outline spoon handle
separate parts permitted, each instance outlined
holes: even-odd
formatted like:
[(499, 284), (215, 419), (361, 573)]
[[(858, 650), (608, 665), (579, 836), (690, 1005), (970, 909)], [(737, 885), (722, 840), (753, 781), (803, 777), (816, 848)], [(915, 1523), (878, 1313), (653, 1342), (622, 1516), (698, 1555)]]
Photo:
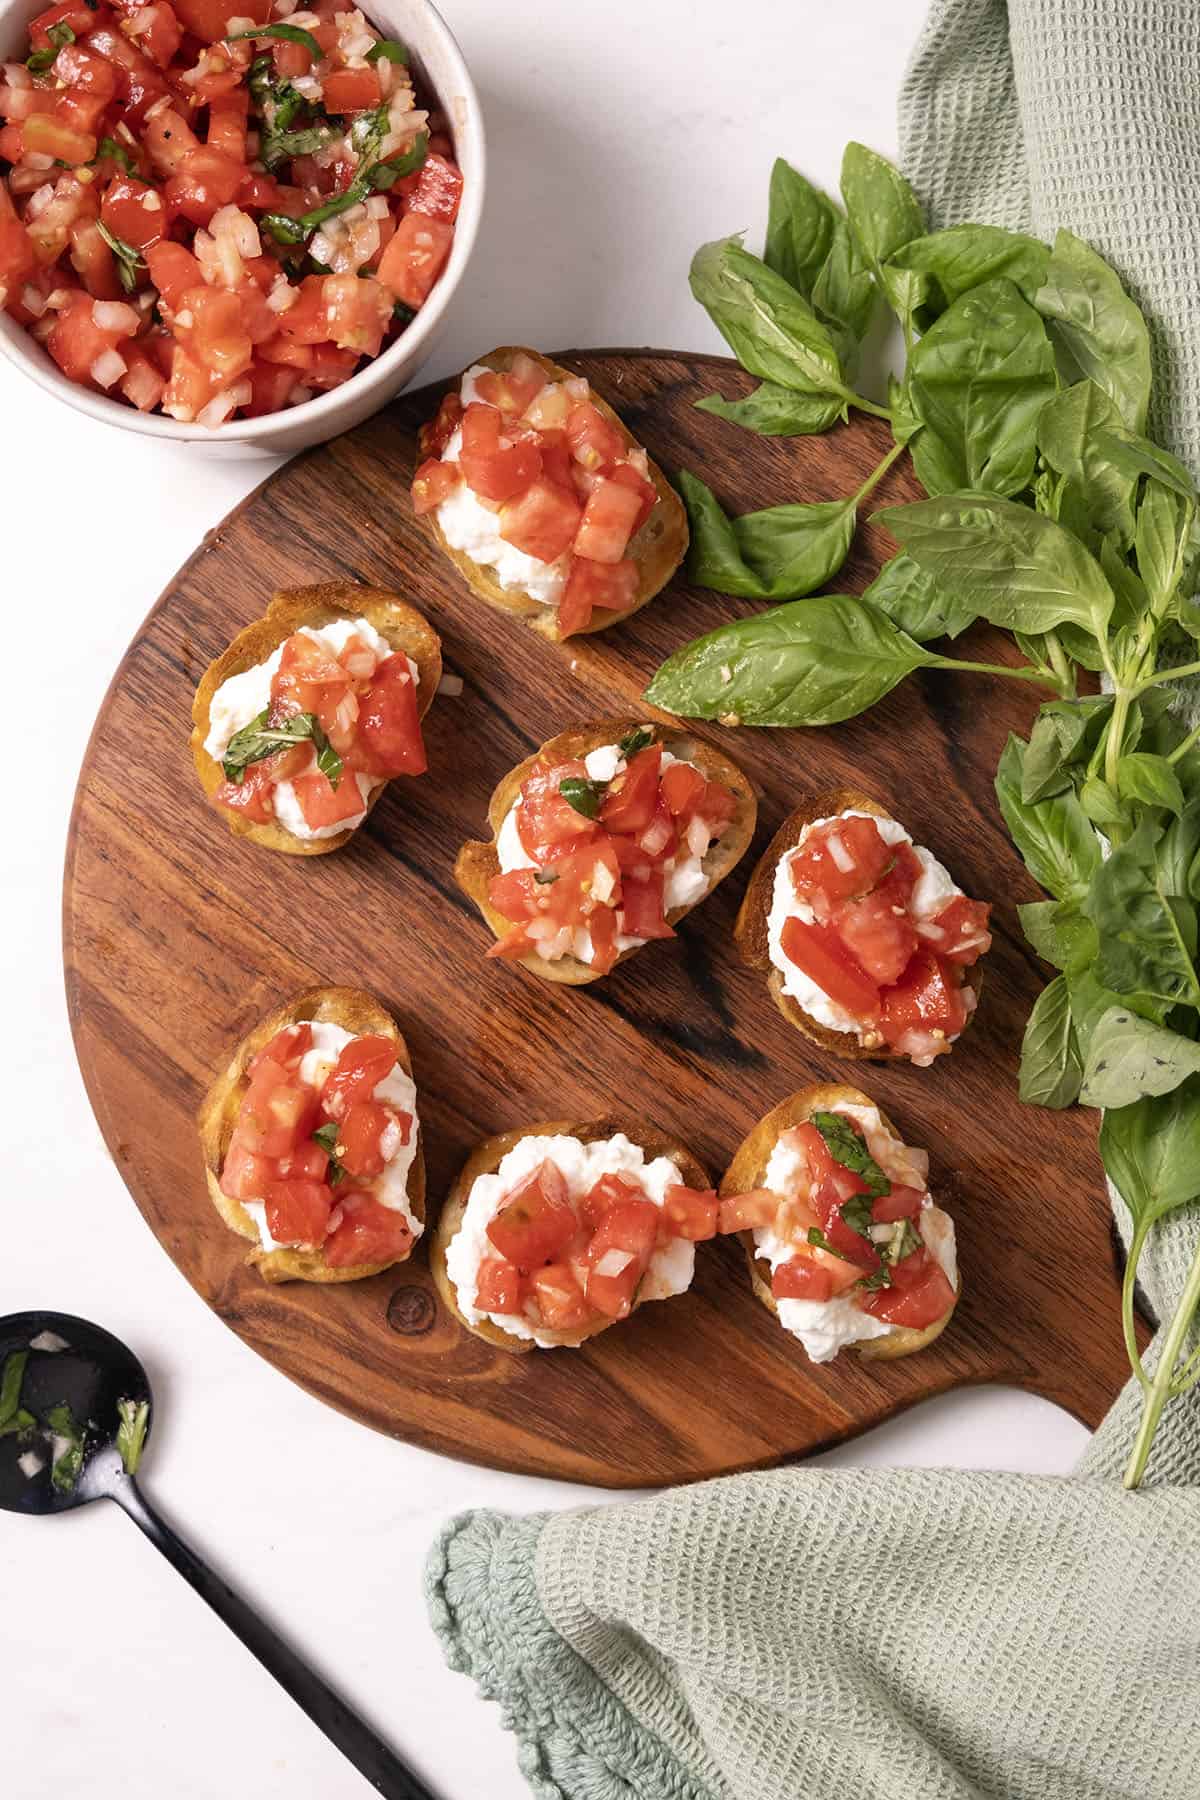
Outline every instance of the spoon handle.
[(334, 1744), (386, 1800), (436, 1800), (431, 1791), (356, 1712), (213, 1570), (181, 1539), (172, 1527), (155, 1511), (130, 1477), (116, 1481), (111, 1494), (170, 1563), (231, 1629)]

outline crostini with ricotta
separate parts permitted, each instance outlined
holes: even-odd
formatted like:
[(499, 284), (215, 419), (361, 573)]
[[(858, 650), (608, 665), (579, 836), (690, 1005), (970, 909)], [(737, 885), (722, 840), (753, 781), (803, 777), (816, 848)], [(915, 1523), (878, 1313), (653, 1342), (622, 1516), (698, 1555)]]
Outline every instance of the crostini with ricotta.
[(672, 937), (678, 920), (703, 900), (734, 867), (753, 840), (756, 799), (747, 777), (727, 758), (684, 730), (626, 719), (608, 719), (561, 733), (504, 777), (488, 805), (492, 842), (467, 841), (458, 855), (455, 872), (460, 887), (474, 901), (498, 940), (487, 955), (518, 960), (544, 979), (571, 984), (590, 983), (652, 939)]
[(665, 476), (588, 382), (532, 350), (509, 346), (492, 352), (466, 370), (421, 434), (421, 457), (412, 485), (413, 507), (474, 593), (557, 641), (576, 633), (600, 631), (631, 615), (655, 596), (680, 566), (688, 545), (687, 514)]
[(923, 1067), (950, 1050), (975, 1010), (981, 979), (978, 961), (990, 946), (989, 905), (967, 897), (937, 860), (871, 797), (843, 789), (788, 816), (753, 872), (735, 927), (735, 939), (746, 963), (767, 974), (770, 991), (786, 1019), (826, 1051), (851, 1058), (908, 1060)]
[(373, 996), (356, 989), (330, 987), (307, 991), (269, 1016), (240, 1045), (204, 1100), (197, 1119), (210, 1198), (227, 1227), (254, 1244), (247, 1259), (266, 1281), (342, 1282), (366, 1277), (407, 1258), (424, 1228), (425, 1173), (411, 1064), (402, 1034), (388, 1011)]
[(440, 639), (419, 612), (390, 592), (347, 584), (327, 584), (276, 593), (263, 617), (240, 632), (200, 681), (193, 707), (192, 750), (203, 789), (233, 831), (267, 848), (295, 855), (325, 854), (345, 845), (394, 776), (423, 774), (427, 766), (420, 722), (435, 695), (441, 675)]

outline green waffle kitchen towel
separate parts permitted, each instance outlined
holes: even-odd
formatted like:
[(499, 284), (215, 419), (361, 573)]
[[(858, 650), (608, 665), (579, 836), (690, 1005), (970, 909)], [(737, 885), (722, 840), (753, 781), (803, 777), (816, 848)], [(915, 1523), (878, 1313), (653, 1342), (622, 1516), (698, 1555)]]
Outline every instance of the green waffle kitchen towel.
[[(712, 1482), (643, 1502), (522, 1520), (478, 1512), (451, 1523), (433, 1550), (427, 1574), (431, 1615), (449, 1661), (501, 1705), (538, 1800), (1196, 1800), (1200, 1797), (1200, 1400), (1195, 1392), (1171, 1407), (1160, 1428), (1146, 1485), (1130, 1495), (1119, 1484), (1140, 1407), (1132, 1386), (1121, 1395), (1074, 1478), (795, 1469)], [(903, 161), (936, 224), (979, 218), (1048, 234), (1063, 224), (1096, 244), (1136, 292), (1156, 327), (1157, 434), (1200, 470), (1200, 108), (1200, 5), (1178, 0), (937, 0), (919, 44), (900, 101)], [(1141, 1264), (1149, 1305), (1161, 1316), (1173, 1311), (1200, 1228), (1195, 1212), (1169, 1222)]]

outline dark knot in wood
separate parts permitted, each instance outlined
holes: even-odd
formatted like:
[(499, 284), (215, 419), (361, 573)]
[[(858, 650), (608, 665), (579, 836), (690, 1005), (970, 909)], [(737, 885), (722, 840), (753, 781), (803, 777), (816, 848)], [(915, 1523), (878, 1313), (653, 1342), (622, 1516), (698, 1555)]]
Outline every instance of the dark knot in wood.
[(436, 1307), (432, 1295), (424, 1288), (414, 1283), (396, 1289), (390, 1298), (387, 1309), (387, 1320), (392, 1329), (404, 1335), (424, 1335), (433, 1328), (436, 1314)]

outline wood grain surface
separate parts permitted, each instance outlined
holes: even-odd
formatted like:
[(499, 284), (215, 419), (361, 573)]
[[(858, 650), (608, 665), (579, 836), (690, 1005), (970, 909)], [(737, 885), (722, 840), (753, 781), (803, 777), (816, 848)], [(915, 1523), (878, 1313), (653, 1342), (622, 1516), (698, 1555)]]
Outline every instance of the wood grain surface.
[[(278, 471), (207, 538), (152, 610), (115, 675), (81, 770), (65, 878), (65, 957), (70, 1010), (81, 1067), (104, 1137), (145, 1220), (199, 1294), (251, 1346), (315, 1394), (376, 1429), (452, 1456), (514, 1470), (613, 1486), (664, 1484), (780, 1462), (849, 1437), (926, 1397), (966, 1384), (1001, 1381), (1045, 1395), (1094, 1426), (1124, 1378), (1115, 1254), (1095, 1142), (1095, 1114), (1028, 1110), (1017, 1102), (1016, 1069), (1023, 1020), (1047, 974), (1022, 938), (1014, 907), (1036, 895), (998, 816), (991, 779), (1008, 730), (1028, 728), (1037, 693), (996, 679), (921, 672), (863, 718), (828, 731), (701, 731), (743, 765), (761, 792), (759, 833), (751, 855), (666, 945), (653, 945), (589, 988), (557, 987), (483, 955), (491, 936), (450, 874), (461, 841), (480, 832), (492, 786), (509, 767), (565, 726), (632, 707), (661, 658), (690, 637), (754, 606), (675, 583), (618, 630), (556, 646), (472, 597), (413, 518), (408, 498), (417, 426), (437, 400), (426, 390)], [(805, 1083), (851, 1078), (876, 1096), (910, 1142), (929, 1147), (934, 1190), (957, 1219), (965, 1293), (949, 1331), (929, 1350), (904, 1362), (865, 1364), (852, 1353), (816, 1368), (752, 1296), (738, 1244), (701, 1246), (694, 1289), (575, 1350), (511, 1358), (463, 1330), (436, 1300), (423, 1248), (407, 1265), (345, 1288), (264, 1285), (208, 1203), (193, 1119), (199, 1098), (235, 1043), (282, 999), (323, 982), (369, 988), (396, 1014), (412, 1050), (428, 1161), (431, 1217), (474, 1141), (534, 1118), (634, 1111), (688, 1142), (716, 1178), (759, 1115)], [(465, 690), (437, 701), (425, 723), (431, 774), (394, 783), (347, 848), (328, 858), (284, 858), (235, 840), (204, 802), (187, 751), (191, 693), (206, 665), (279, 588), (346, 577), (394, 589), (426, 611)], [(731, 927), (754, 858), (803, 793), (846, 783), (873, 791), (972, 893), (997, 903), (981, 1009), (959, 1048), (932, 1068), (839, 1063), (792, 1031), (732, 948)], [(882, 454), (886, 428), (864, 417), (819, 439), (760, 440), (693, 408), (705, 392), (741, 396), (750, 380), (722, 358), (598, 351), (563, 358), (614, 404), (664, 467), (701, 473), (730, 510), (850, 493)], [(837, 586), (859, 592), (891, 548), (884, 534), (865, 526)], [(875, 505), (918, 497), (905, 461), (880, 485)], [(964, 655), (1006, 655), (999, 634), (977, 631)]]

